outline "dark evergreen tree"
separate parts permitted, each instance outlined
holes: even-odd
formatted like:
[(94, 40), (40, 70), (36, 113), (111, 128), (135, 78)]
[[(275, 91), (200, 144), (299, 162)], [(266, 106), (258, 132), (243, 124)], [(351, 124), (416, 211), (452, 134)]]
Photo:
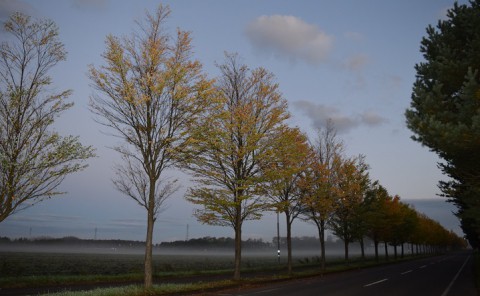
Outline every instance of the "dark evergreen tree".
[(444, 160), (439, 166), (452, 180), (447, 182), (440, 182), (440, 187), (445, 196), (457, 205), (462, 227), (470, 243), (475, 247), (479, 247), (480, 237), (480, 156), (480, 83), (480, 0), (472, 0), (466, 5), (455, 4), (448, 12), (446, 20), (440, 20), (436, 27), (427, 26), (427, 36), (423, 38), (420, 50), (426, 60), (415, 66), (417, 74), (413, 89), (411, 107), (406, 111), (407, 125), (416, 135), (412, 138), (428, 147)]

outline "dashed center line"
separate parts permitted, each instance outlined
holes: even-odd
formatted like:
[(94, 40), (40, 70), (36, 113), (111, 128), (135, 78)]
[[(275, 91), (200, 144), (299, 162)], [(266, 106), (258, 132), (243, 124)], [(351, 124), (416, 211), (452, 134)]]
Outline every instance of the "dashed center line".
[(422, 265), (424, 266), (420, 266), (420, 269), (422, 269), (428, 266), (426, 265)]
[(412, 272), (414, 270), (407, 270), (409, 271), (402, 272), (401, 275), (404, 275)]
[(374, 285), (384, 282), (388, 280), (388, 278), (386, 278), (372, 283), (370, 283), (366, 285), (364, 285), (364, 287), (368, 287)]

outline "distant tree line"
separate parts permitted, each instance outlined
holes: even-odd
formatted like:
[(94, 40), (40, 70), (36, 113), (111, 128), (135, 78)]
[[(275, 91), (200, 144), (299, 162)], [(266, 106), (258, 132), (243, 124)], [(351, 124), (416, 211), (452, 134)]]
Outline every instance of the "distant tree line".
[[(0, 245), (25, 246), (53, 246), (62, 247), (89, 248), (93, 247), (98, 248), (141, 248), (145, 247), (145, 241), (110, 239), (83, 239), (73, 236), (59, 238), (47, 237), (25, 238), (19, 238), (13, 239), (6, 237), (0, 237)], [(167, 242), (162, 242), (154, 245), (154, 248), (173, 248), (176, 250), (188, 249), (193, 250), (233, 250), (235, 246), (233, 238), (227, 237), (208, 237), (194, 238), (187, 240), (179, 240)], [(242, 248), (247, 249), (263, 250), (270, 249), (276, 249), (277, 245), (277, 237), (274, 237), (271, 242), (265, 241), (262, 239), (249, 239), (242, 241)], [(318, 247), (318, 239), (314, 237), (307, 237), (293, 237), (292, 240), (294, 246), (299, 249), (314, 249)], [(330, 241), (328, 242), (331, 247), (343, 246), (340, 241)], [(281, 248), (286, 248), (286, 237), (280, 237)]]
[[(170, 242), (163, 242), (158, 245), (160, 247), (176, 248), (183, 249), (181, 248), (190, 249), (223, 249), (234, 250), (235, 244), (235, 239), (228, 237), (204, 237), (200, 238), (196, 238), (190, 239), (186, 241), (179, 240)], [(269, 249), (273, 246), (269, 243), (265, 242), (261, 239), (249, 239), (242, 241), (242, 248), (247, 249), (255, 249), (260, 250), (265, 249)]]
[(11, 239), (7, 237), (0, 237), (0, 245), (6, 245), (43, 246), (74, 247), (87, 247), (110, 248), (117, 248), (121, 247), (128, 248), (142, 248), (146, 246), (144, 241), (125, 240), (113, 239), (105, 240), (87, 239), (83, 239), (72, 236), (66, 236), (68, 237), (57, 238), (47, 237), (27, 238), (23, 238)]

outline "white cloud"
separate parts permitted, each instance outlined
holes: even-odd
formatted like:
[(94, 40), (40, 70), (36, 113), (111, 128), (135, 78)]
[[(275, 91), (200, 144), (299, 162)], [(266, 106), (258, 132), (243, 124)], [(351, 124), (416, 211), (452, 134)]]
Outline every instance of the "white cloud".
[(328, 35), (316, 26), (305, 22), (299, 18), (293, 16), (277, 15), (271, 16), (261, 16), (249, 23), (246, 29), (246, 35), (255, 49), (274, 55), (279, 58), (286, 57), (294, 61), (298, 59), (317, 65), (325, 61), (333, 45), (333, 37)]
[(388, 121), (384, 118), (373, 111), (367, 111), (362, 113), (349, 115), (342, 114), (342, 113), (338, 108), (321, 104), (316, 104), (303, 100), (294, 103), (293, 105), (304, 113), (308, 118), (312, 120), (312, 124), (314, 128), (325, 128), (328, 120), (332, 121), (338, 133), (347, 133), (352, 129), (363, 125), (373, 127), (381, 125)]

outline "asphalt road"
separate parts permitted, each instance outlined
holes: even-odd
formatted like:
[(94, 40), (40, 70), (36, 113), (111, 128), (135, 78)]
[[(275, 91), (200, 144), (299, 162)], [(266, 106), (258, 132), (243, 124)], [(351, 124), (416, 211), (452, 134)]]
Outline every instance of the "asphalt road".
[(250, 289), (234, 290), (217, 292), (211, 294), (224, 296), (237, 295), (249, 295), (262, 296), (277, 295), (328, 296), (337, 295), (346, 296), (350, 295), (361, 296), (387, 295), (391, 296), (395, 295), (450, 296), (464, 296), (477, 295), (473, 279), (473, 257), (471, 252), (466, 251), (446, 255), (378, 267), (346, 272), (330, 275), (267, 285)]

